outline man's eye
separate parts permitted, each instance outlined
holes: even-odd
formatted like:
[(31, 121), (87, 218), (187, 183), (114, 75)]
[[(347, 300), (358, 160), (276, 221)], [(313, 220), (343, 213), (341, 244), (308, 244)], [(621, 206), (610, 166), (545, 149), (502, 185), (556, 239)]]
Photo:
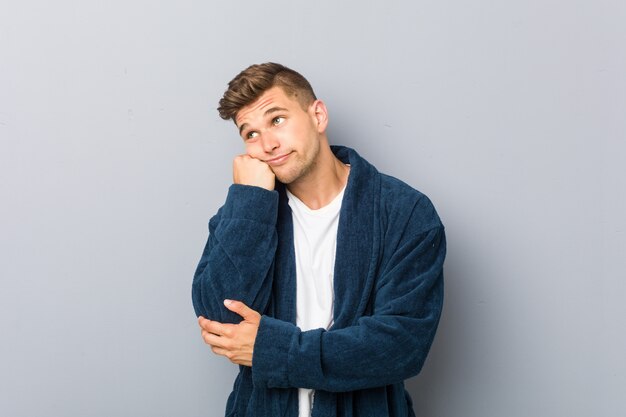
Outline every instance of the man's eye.
[(284, 117), (275, 117), (272, 121), (273, 124), (276, 125), (280, 124), (285, 120)]
[(250, 139), (254, 138), (258, 136), (258, 132), (254, 131), (253, 131), (246, 133), (246, 138), (249, 139)]

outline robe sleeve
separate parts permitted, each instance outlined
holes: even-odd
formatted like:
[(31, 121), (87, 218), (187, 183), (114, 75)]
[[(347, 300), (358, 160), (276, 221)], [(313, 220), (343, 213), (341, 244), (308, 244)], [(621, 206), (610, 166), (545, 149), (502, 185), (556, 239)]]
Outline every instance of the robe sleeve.
[(295, 325), (263, 315), (255, 344), (252, 369), (254, 385), (269, 388), (309, 388), (334, 392), (341, 392), (383, 386), (402, 381), (419, 373), (432, 343), (439, 320), (443, 301), (443, 265), (446, 249), (444, 227), (440, 225), (426, 231), (404, 237), (377, 281), (374, 296), (374, 307), (371, 315), (362, 317), (352, 326), (340, 329), (300, 331)]
[(193, 304), (196, 315), (224, 323), (237, 323), (241, 321), (241, 317), (225, 308), (223, 304), (224, 299), (240, 300), (255, 310), (261, 312), (265, 310), (270, 297), (272, 269), (277, 245), (276, 225), (278, 208), (278, 193), (258, 187), (233, 184), (229, 189), (226, 202), (209, 222), (209, 237), (193, 278), (192, 293)]

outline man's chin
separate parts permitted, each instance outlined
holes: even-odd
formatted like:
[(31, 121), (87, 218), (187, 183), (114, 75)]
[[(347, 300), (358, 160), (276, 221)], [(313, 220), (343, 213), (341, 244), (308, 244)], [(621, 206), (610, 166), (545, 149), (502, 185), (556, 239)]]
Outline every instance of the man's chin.
[(289, 178), (285, 178), (277, 176), (276, 175), (276, 180), (281, 183), (285, 185), (287, 185), (291, 184), (294, 180)]
[(299, 177), (296, 175), (291, 175), (274, 171), (273, 171), (275, 175), (277, 181), (278, 181), (283, 184), (287, 185), (292, 183)]

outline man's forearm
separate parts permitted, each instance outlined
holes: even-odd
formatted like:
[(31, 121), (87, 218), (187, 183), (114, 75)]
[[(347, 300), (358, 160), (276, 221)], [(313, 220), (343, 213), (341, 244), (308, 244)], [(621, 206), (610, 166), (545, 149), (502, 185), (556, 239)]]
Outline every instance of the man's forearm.
[(240, 321), (240, 317), (226, 309), (223, 304), (224, 299), (240, 300), (257, 311), (264, 311), (270, 296), (273, 262), (277, 244), (276, 222), (278, 202), (278, 193), (257, 187), (238, 185), (231, 185), (225, 204), (211, 220), (209, 224), (209, 237), (194, 277), (192, 295), (196, 315), (226, 323), (235, 323)]

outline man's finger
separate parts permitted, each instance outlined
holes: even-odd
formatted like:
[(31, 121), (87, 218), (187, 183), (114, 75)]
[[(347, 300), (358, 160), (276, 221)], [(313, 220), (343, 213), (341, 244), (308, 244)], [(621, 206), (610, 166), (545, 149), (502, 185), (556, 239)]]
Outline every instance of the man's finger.
[(219, 347), (213, 346), (211, 346), (211, 348), (212, 352), (218, 355), (224, 356), (226, 357), (229, 353), (228, 351)]
[(211, 333), (218, 335), (223, 335), (227, 333), (226, 328), (230, 325), (220, 323), (220, 322), (208, 320), (209, 319), (199, 318), (199, 324), (202, 330)]
[(199, 316), (198, 319), (198, 323), (200, 327), (200, 328), (204, 330), (206, 327), (210, 325), (211, 321), (201, 316)]
[(202, 333), (202, 337), (205, 343), (213, 347), (226, 348), (229, 346), (228, 340), (222, 337), (209, 332), (203, 331)]
[(245, 320), (249, 320), (253, 319), (258, 316), (258, 313), (247, 306), (243, 302), (232, 300), (224, 300), (224, 305), (231, 311), (241, 316)]

